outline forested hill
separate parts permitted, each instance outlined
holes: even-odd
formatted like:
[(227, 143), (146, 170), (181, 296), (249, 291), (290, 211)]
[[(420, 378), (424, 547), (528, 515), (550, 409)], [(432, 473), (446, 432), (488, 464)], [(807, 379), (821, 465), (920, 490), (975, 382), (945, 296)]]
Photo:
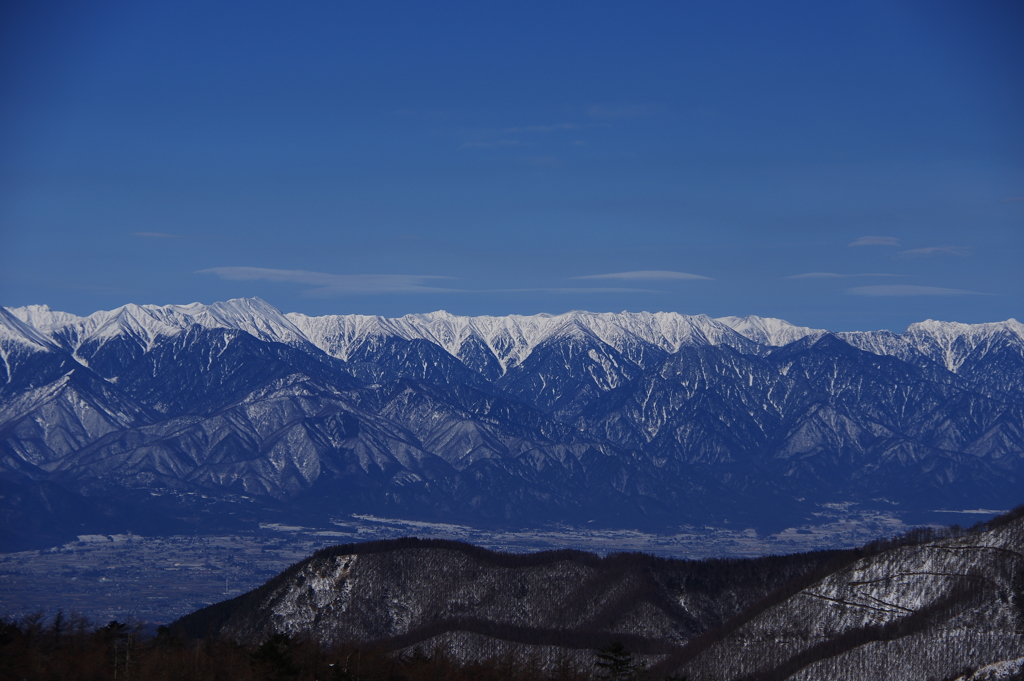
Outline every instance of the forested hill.
[(971, 530), (918, 530), (905, 537), (857, 549), (738, 560), (687, 561), (656, 558), (642, 554), (614, 554), (604, 558), (571, 550), (522, 555), (497, 553), (455, 542), (409, 539), (332, 547), (300, 562), (255, 591), (199, 611), (176, 622), (172, 629), (195, 635), (214, 633), (248, 644), (258, 644), (275, 635), (310, 637), (327, 644), (362, 642), (389, 651), (443, 651), (465, 662), (507, 655), (540, 660), (550, 666), (566, 660), (587, 668), (597, 650), (619, 641), (654, 675), (680, 674), (699, 679), (864, 679), (953, 678), (964, 670), (1024, 657), (1024, 507)]

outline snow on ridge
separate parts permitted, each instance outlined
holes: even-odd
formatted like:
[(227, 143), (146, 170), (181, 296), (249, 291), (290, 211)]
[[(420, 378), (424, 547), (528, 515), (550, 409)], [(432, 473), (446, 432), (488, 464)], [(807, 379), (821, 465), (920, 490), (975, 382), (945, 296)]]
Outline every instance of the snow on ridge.
[(903, 335), (921, 336), (925, 335), (945, 339), (955, 338), (984, 339), (1001, 332), (1005, 332), (1024, 340), (1024, 325), (1012, 317), (1004, 321), (973, 324), (939, 321), (930, 319), (909, 325)]
[(15, 343), (19, 345), (32, 347), (37, 350), (57, 350), (56, 346), (38, 330), (21, 319), (9, 309), (0, 307), (0, 341), (5, 347)]
[(362, 346), (385, 337), (395, 337), (407, 340), (424, 339), (439, 345), (454, 357), (459, 357), (465, 344), (474, 339), (486, 345), (503, 366), (515, 364), (524, 359), (535, 346), (551, 335), (551, 329), (564, 323), (564, 316), (541, 315), (525, 317), (515, 315), (504, 317), (461, 317), (442, 310), (430, 313), (405, 315), (397, 318), (363, 315), (333, 315), (313, 317), (291, 312), (286, 317), (301, 330), (312, 343), (330, 355), (347, 360)]
[(10, 313), (26, 324), (38, 330), (43, 331), (48, 327), (72, 323), (83, 318), (70, 313), (51, 310), (50, 306), (45, 305), (31, 305), (6, 309)]
[(35, 329), (42, 335), (74, 352), (85, 342), (105, 342), (124, 335), (130, 336), (149, 350), (160, 338), (179, 334), (197, 324), (210, 328), (222, 328), (243, 330), (262, 340), (298, 345), (308, 343), (304, 335), (280, 311), (259, 298), (246, 298), (208, 304), (196, 303), (181, 305), (140, 305), (132, 303), (107, 311), (98, 311), (84, 317), (55, 311), (44, 305), (36, 305), (10, 309), (10, 313)]
[(197, 323), (210, 328), (229, 328), (243, 330), (262, 340), (285, 343), (291, 345), (302, 345), (309, 342), (300, 329), (275, 307), (260, 298), (255, 297), (229, 300), (199, 307), (196, 303), (189, 306)]
[[(828, 331), (794, 325), (784, 320), (756, 316), (711, 318), (705, 315), (685, 315), (674, 312), (641, 312), (597, 313), (578, 310), (555, 315), (459, 316), (442, 310), (393, 318), (369, 315), (341, 315), (309, 316), (299, 313), (284, 313), (260, 298), (242, 298), (208, 304), (160, 305), (129, 305), (81, 317), (37, 305), (8, 309), (5, 313), (45, 344), (57, 343), (73, 351), (90, 339), (105, 341), (125, 334), (131, 336), (148, 349), (160, 338), (181, 333), (194, 325), (243, 330), (262, 340), (298, 346), (312, 345), (333, 356), (347, 361), (362, 347), (373, 347), (388, 338), (421, 339), (435, 343), (463, 362), (483, 345), (494, 357), (504, 371), (523, 362), (537, 346), (549, 340), (582, 334), (596, 339), (624, 353), (644, 343), (673, 354), (685, 346), (718, 345), (739, 346), (749, 341), (764, 346), (782, 346), (808, 336), (819, 337)], [(930, 320), (910, 325), (901, 336), (890, 332), (842, 332), (835, 335), (854, 346), (873, 353), (905, 358), (922, 352), (955, 372), (970, 351), (1004, 333), (1024, 344), (1024, 324), (1011, 319), (1002, 322), (971, 324)]]
[(1005, 321), (975, 324), (929, 320), (912, 324), (901, 334), (895, 334), (889, 331), (841, 332), (836, 335), (855, 347), (876, 354), (893, 356), (905, 361), (911, 361), (922, 356), (938, 363), (955, 374), (972, 353), (986, 351), (988, 346), (1002, 336), (1024, 345), (1024, 325), (1012, 318)]
[(950, 371), (955, 373), (967, 358), (971, 354), (989, 344), (999, 336), (1004, 334), (1020, 342), (1024, 342), (1024, 325), (1013, 318), (1004, 321), (976, 324), (937, 321), (931, 319), (909, 325), (902, 336), (909, 343), (925, 354), (938, 360)]
[[(20, 363), (19, 358), (41, 352), (59, 351), (60, 350), (41, 333), (4, 308), (0, 306), (0, 385), (10, 382), (15, 369)], [(0, 416), (4, 409), (0, 408)]]
[(620, 351), (639, 340), (673, 353), (684, 345), (733, 344), (736, 335), (729, 327), (704, 315), (687, 316), (672, 312), (604, 313), (573, 311), (557, 315), (457, 316), (442, 310), (429, 313), (406, 315), (398, 318), (358, 315), (336, 315), (313, 317), (291, 312), (286, 317), (306, 334), (308, 339), (327, 353), (346, 360), (362, 345), (389, 336), (407, 339), (426, 339), (442, 347), (451, 355), (462, 359), (466, 343), (475, 341), (487, 347), (505, 370), (524, 361), (536, 347), (547, 340), (579, 334), (590, 335)]
[(717, 321), (723, 323), (748, 339), (763, 345), (782, 346), (809, 336), (819, 336), (825, 334), (827, 330), (798, 326), (777, 318), (766, 318), (753, 315), (743, 317), (731, 316), (717, 318)]
[(835, 335), (852, 346), (864, 351), (879, 355), (892, 356), (905, 361), (909, 361), (922, 353), (902, 336), (887, 330), (866, 332), (839, 332)]

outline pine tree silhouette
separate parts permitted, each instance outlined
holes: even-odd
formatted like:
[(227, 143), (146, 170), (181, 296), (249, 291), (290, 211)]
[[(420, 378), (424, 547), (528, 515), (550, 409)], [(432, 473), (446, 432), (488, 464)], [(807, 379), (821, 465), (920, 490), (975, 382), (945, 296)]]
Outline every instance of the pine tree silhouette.
[(598, 669), (597, 678), (619, 681), (637, 678), (639, 669), (634, 663), (632, 654), (626, 650), (625, 646), (620, 641), (614, 641), (596, 653), (595, 665)]

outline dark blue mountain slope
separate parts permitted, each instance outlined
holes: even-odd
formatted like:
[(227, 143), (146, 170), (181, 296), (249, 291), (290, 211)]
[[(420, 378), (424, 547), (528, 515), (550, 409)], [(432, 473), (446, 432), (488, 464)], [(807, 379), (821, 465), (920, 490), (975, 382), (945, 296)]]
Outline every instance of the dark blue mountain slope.
[[(195, 518), (194, 499), (206, 497), (205, 518), (247, 510), (252, 520), (296, 514), (321, 521), (355, 512), (509, 527), (570, 523), (665, 530), (685, 524), (726, 522), (775, 529), (807, 520), (818, 504), (854, 502), (913, 514), (948, 508), (1007, 508), (1018, 504), (1024, 474), (1024, 344), (1016, 321), (976, 327), (928, 321), (899, 336), (880, 332), (838, 335), (788, 328), (796, 340), (782, 347), (758, 344), (717, 321), (702, 317), (568, 315), (527, 320), (485, 320), (473, 328), (444, 316), (451, 351), (416, 333), (411, 321), (340, 320), (321, 351), (287, 318), (265, 304), (236, 304), (138, 309), (34, 327), (0, 308), (0, 478), (21, 485), (48, 483), (89, 500), (124, 499), (165, 516)], [(27, 318), (56, 319), (42, 309), (19, 313)]]

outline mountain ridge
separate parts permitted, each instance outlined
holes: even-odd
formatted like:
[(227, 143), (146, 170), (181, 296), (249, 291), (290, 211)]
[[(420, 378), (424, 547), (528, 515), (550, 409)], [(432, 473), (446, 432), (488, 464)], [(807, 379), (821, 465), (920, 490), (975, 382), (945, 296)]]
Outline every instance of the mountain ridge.
[[(535, 346), (575, 323), (621, 352), (623, 333), (672, 353), (687, 343), (720, 345), (739, 342), (729, 332), (764, 346), (779, 347), (808, 336), (820, 336), (830, 331), (797, 326), (781, 319), (753, 316), (712, 318), (705, 315), (684, 315), (676, 312), (596, 313), (581, 311), (553, 314), (466, 317), (442, 311), (391, 318), (362, 314), (310, 316), (299, 313), (283, 313), (259, 298), (241, 298), (207, 305), (199, 303), (166, 306), (129, 304), (110, 311), (98, 311), (84, 317), (52, 310), (44, 304), (3, 309), (37, 332), (61, 339), (65, 349), (73, 350), (88, 340), (143, 328), (150, 338), (177, 333), (194, 324), (247, 331), (259, 339), (296, 345), (308, 342), (330, 355), (346, 360), (358, 344), (378, 335), (431, 341), (459, 359), (461, 346), (473, 339), (481, 340), (503, 366), (521, 363)], [(926, 347), (942, 356), (945, 367), (954, 372), (963, 357), (994, 334), (1004, 332), (1024, 343), (1024, 325), (1012, 318), (1004, 321), (974, 324), (928, 320), (911, 324), (903, 334), (880, 331), (835, 332), (846, 341), (857, 345), (877, 336), (896, 338), (921, 351)]]
[(811, 521), (820, 503), (869, 503), (886, 512), (919, 514), (960, 502), (967, 508), (1013, 507), (1024, 470), (1024, 326), (1014, 320), (978, 325), (926, 321), (904, 332), (826, 332), (759, 317), (715, 319), (671, 313), (572, 313), (523, 317), (459, 317), (442, 312), (398, 317), (285, 315), (260, 299), (238, 299), (210, 305), (128, 306), (79, 318), (40, 306), (0, 310), (0, 344), (7, 372), (0, 374), (0, 476), (19, 486), (49, 482), (86, 496), (112, 495), (188, 518), (197, 498), (211, 498), (223, 517), (238, 515), (239, 498), (261, 506), (255, 516), (319, 518), (319, 522), (357, 512), (484, 525), (533, 526), (561, 522), (666, 530), (678, 524), (740, 522), (763, 528)]

